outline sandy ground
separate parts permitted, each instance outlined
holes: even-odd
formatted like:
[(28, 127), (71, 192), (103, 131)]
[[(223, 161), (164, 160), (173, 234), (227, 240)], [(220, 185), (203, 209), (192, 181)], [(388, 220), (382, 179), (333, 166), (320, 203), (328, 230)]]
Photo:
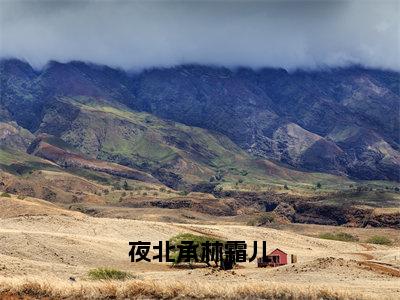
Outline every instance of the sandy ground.
[[(400, 299), (400, 248), (396, 246), (383, 246), (325, 240), (298, 234), (293, 232), (269, 228), (225, 224), (221, 225), (185, 224), (109, 218), (95, 218), (57, 208), (48, 203), (31, 199), (23, 200), (0, 198), (0, 277), (36, 276), (43, 277), (56, 277), (61, 280), (69, 281), (69, 277), (75, 277), (77, 282), (85, 281), (88, 270), (93, 268), (106, 266), (128, 271), (139, 278), (166, 281), (220, 282), (227, 285), (246, 282), (265, 284), (271, 283), (304, 285), (306, 287), (322, 286), (343, 291), (355, 291), (379, 299)], [(244, 263), (233, 271), (221, 271), (209, 268), (181, 269), (173, 268), (163, 263), (131, 263), (128, 255), (130, 248), (129, 241), (149, 241), (155, 244), (160, 240), (164, 241), (179, 233), (207, 234), (226, 240), (246, 240), (252, 252), (252, 242), (266, 240), (268, 251), (279, 248), (290, 254), (296, 254), (299, 262), (276, 268), (256, 268), (255, 263)]]

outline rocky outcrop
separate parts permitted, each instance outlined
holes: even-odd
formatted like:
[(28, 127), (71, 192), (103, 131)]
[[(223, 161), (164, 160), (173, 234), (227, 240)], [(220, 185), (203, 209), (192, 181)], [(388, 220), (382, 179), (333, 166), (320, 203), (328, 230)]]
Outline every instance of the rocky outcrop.
[(14, 122), (4, 123), (0, 121), (0, 146), (22, 151), (25, 151), (30, 144), (34, 138), (34, 135), (27, 130), (19, 126)]
[[(357, 178), (400, 180), (398, 169), (400, 164), (396, 158), (400, 144), (399, 119), (400, 96), (398, 90), (400, 76), (393, 72), (382, 72), (357, 67), (317, 72), (299, 71), (291, 74), (283, 70), (265, 69), (257, 71), (246, 69), (232, 70), (191, 65), (165, 69), (154, 69), (144, 72), (137, 77), (135, 84), (138, 98), (149, 103), (144, 109), (156, 115), (183, 123), (218, 131), (226, 135), (241, 147), (254, 155), (279, 160), (294, 166), (307, 169), (335, 173), (345, 173)], [(329, 136), (340, 127), (348, 132), (356, 128), (365, 128), (387, 143), (394, 150), (384, 153), (379, 150), (372, 150), (372, 154), (368, 154), (374, 146), (369, 143), (361, 144), (357, 141), (338, 144)]]
[(228, 196), (234, 198), (238, 206), (243, 207), (252, 207), (256, 210), (269, 212), (281, 218), (278, 219), (296, 223), (301, 223), (340, 226), (361, 227), (383, 227), (400, 228), (400, 214), (396, 211), (381, 211), (370, 206), (359, 206), (355, 204), (351, 204), (344, 200), (342, 204), (331, 204), (329, 200), (336, 197), (340, 197), (344, 199), (349, 199), (361, 195), (357, 192), (349, 193), (335, 193), (309, 197), (304, 197), (287, 194), (267, 192), (258, 193), (256, 192), (245, 192), (234, 191), (230, 192), (224, 192), (218, 196)]

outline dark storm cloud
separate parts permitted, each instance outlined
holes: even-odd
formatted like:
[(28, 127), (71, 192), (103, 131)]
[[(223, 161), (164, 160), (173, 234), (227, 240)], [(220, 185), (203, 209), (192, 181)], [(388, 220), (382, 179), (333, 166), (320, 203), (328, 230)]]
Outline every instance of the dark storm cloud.
[(236, 1), (40, 1), (0, 0), (1, 17), (0, 22), (0, 50), (3, 57), (11, 56), (25, 59), (37, 67), (41, 67), (49, 60), (67, 61), (72, 60), (83, 60), (123, 67), (127, 69), (188, 63), (214, 64), (230, 66), (242, 65), (253, 67), (271, 66), (289, 68), (312, 68), (322, 66), (341, 66), (353, 63), (400, 70), (399, 1)]

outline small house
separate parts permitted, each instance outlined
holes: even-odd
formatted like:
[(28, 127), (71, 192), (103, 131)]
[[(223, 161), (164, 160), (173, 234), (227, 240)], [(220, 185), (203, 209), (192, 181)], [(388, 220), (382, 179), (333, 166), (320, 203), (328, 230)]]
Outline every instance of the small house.
[(260, 258), (258, 258), (257, 263), (258, 267), (275, 267), (283, 265), (286, 265), (288, 262), (288, 254), (281, 250), (277, 248), (270, 253), (264, 258), (266, 259)]

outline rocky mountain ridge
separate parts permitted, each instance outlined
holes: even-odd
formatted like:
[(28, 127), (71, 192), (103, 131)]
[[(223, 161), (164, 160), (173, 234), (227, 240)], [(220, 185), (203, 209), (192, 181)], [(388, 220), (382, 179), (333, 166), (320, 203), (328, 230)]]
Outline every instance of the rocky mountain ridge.
[[(78, 134), (90, 127), (91, 119), (87, 113), (83, 117), (81, 108), (73, 103), (89, 103), (98, 107), (111, 107), (149, 113), (162, 119), (202, 128), (225, 136), (254, 157), (275, 160), (302, 170), (325, 172), (336, 174), (345, 174), (358, 179), (400, 180), (400, 156), (399, 152), (400, 140), (399, 112), (400, 102), (400, 75), (395, 72), (354, 67), (317, 71), (298, 71), (291, 73), (281, 69), (268, 69), (254, 70), (243, 68), (232, 70), (221, 67), (186, 65), (168, 68), (156, 68), (132, 74), (117, 69), (80, 62), (61, 63), (52, 61), (42, 70), (36, 71), (28, 63), (10, 58), (0, 62), (1, 91), (0, 108), (0, 122), (13, 122), (35, 134), (44, 133), (56, 136), (88, 152), (96, 153), (92, 158), (101, 158), (95, 140), (101, 140), (101, 131), (92, 133), (90, 147), (86, 145), (89, 141)], [(120, 131), (116, 134), (126, 140), (142, 131), (140, 126)], [(109, 122), (97, 113), (95, 121)], [(111, 161), (116, 158), (109, 155), (105, 159)], [(117, 125), (122, 126), (124, 121), (119, 120)], [(171, 139), (169, 143), (183, 142)], [(114, 121), (108, 125), (116, 126)]]

